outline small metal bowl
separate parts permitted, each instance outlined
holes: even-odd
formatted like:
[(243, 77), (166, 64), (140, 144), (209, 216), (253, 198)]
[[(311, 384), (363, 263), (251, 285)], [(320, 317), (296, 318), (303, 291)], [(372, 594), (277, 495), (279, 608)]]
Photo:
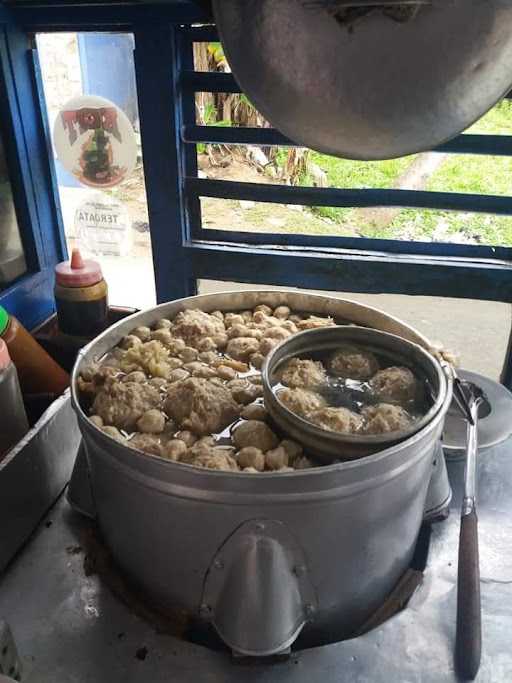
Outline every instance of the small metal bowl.
[[(423, 348), (398, 336), (363, 327), (336, 326), (310, 330), (294, 335), (275, 348), (267, 357), (262, 369), (265, 405), (271, 417), (279, 428), (324, 462), (353, 459), (381, 451), (405, 440), (425, 427), (439, 412), (445, 401), (451, 377), (448, 365), (444, 366)], [(427, 413), (404, 430), (375, 435), (344, 434), (323, 429), (292, 412), (278, 399), (273, 389), (273, 378), (279, 367), (293, 357), (332, 351), (347, 343), (355, 345), (389, 359), (391, 365), (408, 366), (419, 379), (425, 381), (429, 389), (431, 405)]]

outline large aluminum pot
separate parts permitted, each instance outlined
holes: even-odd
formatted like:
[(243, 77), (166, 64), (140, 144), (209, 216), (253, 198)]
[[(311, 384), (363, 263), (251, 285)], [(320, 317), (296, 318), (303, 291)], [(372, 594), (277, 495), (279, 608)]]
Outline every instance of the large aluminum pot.
[(80, 406), (75, 380), (83, 366), (102, 356), (136, 325), (150, 324), (163, 316), (172, 316), (184, 308), (199, 307), (206, 311), (249, 308), (261, 302), (274, 306), (285, 303), (294, 309), (322, 313), (401, 334), (428, 347), (428, 342), (412, 329), (379, 311), (345, 300), (288, 292), (252, 292), (207, 295), (169, 303), (125, 319), (98, 337), (82, 351), (73, 372), (72, 397), (86, 449), (96, 514), (102, 533), (120, 567), (162, 607), (170, 606), (211, 621), (224, 641), (236, 651), (257, 656), (279, 652), (293, 642), (301, 630), (308, 643), (329, 642), (349, 635), (360, 626), (385, 598), (409, 564), (420, 527), (429, 480), (450, 397), (446, 389), (441, 411), (420, 432), (397, 446), (358, 460), (297, 472), (255, 475), (214, 471), (182, 465), (134, 451), (104, 434), (89, 421)]

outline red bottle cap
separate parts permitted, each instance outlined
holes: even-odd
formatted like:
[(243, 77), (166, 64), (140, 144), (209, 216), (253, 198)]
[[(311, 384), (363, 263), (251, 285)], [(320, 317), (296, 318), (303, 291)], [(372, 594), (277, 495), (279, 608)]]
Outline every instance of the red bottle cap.
[(101, 281), (103, 277), (100, 264), (93, 260), (83, 260), (81, 255), (79, 249), (73, 249), (70, 262), (64, 262), (57, 264), (55, 268), (56, 282), (65, 287), (88, 287)]
[(0, 370), (4, 370), (10, 365), (11, 361), (7, 345), (1, 338), (0, 341)]

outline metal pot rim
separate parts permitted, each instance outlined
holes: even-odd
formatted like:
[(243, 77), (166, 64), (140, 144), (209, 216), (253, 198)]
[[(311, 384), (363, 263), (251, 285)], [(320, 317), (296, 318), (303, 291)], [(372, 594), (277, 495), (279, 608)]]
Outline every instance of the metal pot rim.
[[(329, 304), (334, 307), (345, 304), (354, 304), (357, 310), (375, 315), (380, 323), (387, 322), (390, 327), (397, 327), (421, 343), (423, 348), (431, 348), (430, 341), (414, 329), (397, 318), (374, 307), (347, 299), (306, 292), (277, 289), (256, 288), (249, 290), (229, 290), (221, 292), (194, 296), (163, 303), (144, 311), (137, 312), (117, 322), (86, 345), (79, 352), (71, 374), (71, 401), (79, 422), (83, 421), (106, 446), (119, 448), (135, 462), (142, 463), (156, 462), (170, 472), (187, 472), (193, 478), (209, 477), (211, 481), (216, 478), (227, 483), (237, 480), (251, 478), (251, 482), (275, 480), (283, 481), (304, 476), (317, 477), (325, 473), (369, 466), (389, 457), (390, 448), (357, 459), (286, 473), (266, 473), (261, 476), (240, 472), (235, 473), (214, 471), (206, 468), (185, 467), (181, 464), (139, 451), (117, 441), (103, 432), (90, 421), (80, 405), (77, 387), (77, 379), (83, 362), (99, 343), (109, 340), (109, 344), (105, 344), (104, 353), (118, 343), (124, 334), (141, 322), (142, 317), (146, 323), (157, 320), (159, 314), (165, 316), (169, 308), (174, 308), (178, 311), (195, 307), (211, 311), (217, 308), (224, 310), (239, 310), (244, 304), (223, 305), (222, 301), (241, 298), (248, 305), (247, 299), (255, 297), (259, 303), (296, 306), (300, 311), (300, 304), (295, 302), (301, 298), (318, 303), (317, 309), (307, 307), (302, 309), (317, 315), (322, 314), (328, 315), (328, 311), (322, 309), (322, 304)], [(392, 447), (395, 453), (421, 439), (425, 432), (434, 426), (432, 422), (408, 439)]]

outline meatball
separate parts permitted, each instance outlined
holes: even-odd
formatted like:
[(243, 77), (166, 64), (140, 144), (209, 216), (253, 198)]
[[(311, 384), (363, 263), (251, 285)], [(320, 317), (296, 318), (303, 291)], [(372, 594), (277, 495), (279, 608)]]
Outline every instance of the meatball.
[(398, 367), (392, 366), (377, 372), (370, 382), (370, 384), (376, 395), (386, 401), (401, 403), (414, 399), (416, 392), (416, 380), (411, 370), (405, 367)]
[(185, 363), (188, 363), (196, 361), (198, 357), (198, 352), (196, 348), (190, 347), (186, 347), (178, 353), (179, 358)]
[(179, 461), (182, 456), (187, 452), (187, 446), (182, 440), (178, 439), (173, 439), (164, 444), (162, 448), (162, 457), (171, 460), (175, 461)]
[(169, 329), (172, 325), (171, 321), (169, 319), (163, 318), (157, 321), (154, 325), (155, 329)]
[(117, 428), (113, 426), (102, 426), (101, 429), (104, 433), (111, 437), (120, 442), (126, 442), (125, 438)]
[(288, 318), (291, 312), (289, 307), (282, 305), (284, 306), (279, 306), (275, 309), (273, 314), (276, 318), (283, 319), (283, 320)]
[(183, 380), (189, 377), (190, 373), (186, 370), (182, 368), (177, 368), (170, 373), (168, 379), (169, 383), (173, 383), (178, 381)]
[(281, 340), (272, 338), (266, 335), (262, 340), (259, 345), (259, 353), (263, 356), (267, 355), (277, 346), (278, 346)]
[(234, 324), (228, 328), (227, 333), (228, 339), (233, 339), (242, 337), (247, 338), (251, 337), (257, 339), (261, 339), (263, 333), (259, 330), (250, 328), (245, 325), (239, 324)]
[(149, 380), (149, 384), (161, 390), (164, 390), (167, 385), (167, 380), (163, 378), (159, 377), (156, 377)]
[(259, 385), (252, 384), (248, 379), (236, 379), (229, 382), (227, 385), (235, 401), (243, 405), (246, 405), (263, 396), (263, 388)]
[(232, 439), (235, 445), (240, 449), (251, 446), (259, 449), (264, 452), (268, 451), (278, 446), (279, 440), (272, 430), (264, 422), (253, 420), (242, 422), (242, 423), (235, 428), (232, 435)]
[(380, 403), (373, 406), (366, 406), (362, 411), (362, 415), (365, 421), (364, 432), (368, 434), (382, 434), (394, 431), (400, 431), (408, 428), (412, 422), (412, 418), (408, 412), (400, 406), (384, 403)]
[(173, 336), (181, 338), (190, 346), (196, 347), (205, 337), (213, 338), (215, 335), (224, 333), (225, 329), (224, 322), (217, 317), (208, 314), (200, 310), (193, 309), (183, 311), (179, 313), (174, 320), (171, 329)]
[(175, 436), (176, 439), (184, 442), (187, 447), (191, 447), (198, 441), (197, 436), (190, 431), (186, 430), (182, 430), (177, 432)]
[(218, 350), (222, 350), (226, 348), (228, 341), (228, 337), (226, 333), (221, 333), (213, 336), (212, 339)]
[(265, 332), (265, 337), (276, 340), (281, 341), (291, 336), (291, 332), (282, 327), (274, 327)]
[(137, 428), (140, 432), (152, 434), (159, 434), (164, 431), (166, 419), (164, 413), (157, 409), (150, 409), (141, 416), (137, 422)]
[(322, 408), (326, 405), (325, 399), (320, 395), (310, 390), (299, 388), (292, 389), (291, 388), (282, 389), (277, 392), (277, 398), (292, 412), (302, 417), (307, 417), (313, 411)]
[(211, 380), (200, 378), (193, 377), (180, 381), (170, 384), (168, 391), (168, 397), (165, 404), (165, 411), (183, 429), (188, 429), (199, 435), (205, 435), (221, 431), (237, 418), (239, 414), (239, 408), (228, 388)]
[(152, 434), (147, 434), (137, 433), (126, 443), (131, 447), (152, 455), (162, 455), (162, 444), (160, 438)]
[(132, 334), (129, 334), (122, 339), (119, 345), (121, 348), (126, 350), (137, 346), (143, 343), (139, 337)]
[(259, 448), (253, 447), (245, 447), (240, 450), (237, 455), (237, 460), (240, 467), (245, 470), (247, 468), (253, 468), (257, 471), (263, 471), (265, 467), (265, 456)]
[(289, 460), (289, 456), (287, 450), (281, 446), (278, 446), (276, 449), (268, 450), (265, 454), (265, 465), (267, 469), (272, 470), (280, 470), (281, 468), (288, 467)]
[(250, 337), (236, 337), (228, 342), (226, 353), (234, 359), (240, 361), (246, 361), (252, 355), (260, 350), (260, 344), (257, 339)]
[(325, 369), (320, 361), (306, 360), (297, 358), (293, 358), (286, 363), (281, 375), (281, 382), (285, 385), (291, 388), (312, 388), (326, 383), (326, 373)]
[(158, 329), (152, 332), (150, 336), (151, 340), (156, 340), (160, 342), (166, 346), (170, 346), (172, 342), (173, 338), (169, 330), (170, 329), (161, 328), (163, 329)]
[(243, 316), (237, 313), (225, 313), (224, 320), (226, 327), (230, 327), (233, 325), (238, 324), (245, 325), (245, 320)]
[(236, 371), (232, 368), (223, 364), (217, 367), (216, 370), (217, 376), (222, 379), (230, 381), (236, 379), (237, 375)]
[(198, 443), (187, 452), (186, 456), (182, 457), (182, 462), (199, 467), (224, 471), (239, 471), (238, 463), (232, 455), (233, 451), (231, 448), (219, 447), (212, 446), (205, 443)]
[(132, 382), (141, 383), (146, 382), (147, 378), (144, 372), (140, 371), (133, 371), (127, 374), (122, 380), (124, 382)]
[(260, 304), (255, 307), (254, 311), (263, 313), (268, 316), (271, 316), (273, 312), (271, 308), (267, 305), (263, 304)]
[(200, 352), (214, 352), (217, 348), (217, 344), (213, 337), (204, 337), (197, 343), (197, 347)]
[(198, 354), (198, 360), (209, 365), (212, 365), (219, 361), (220, 359), (219, 355), (213, 351), (203, 351)]
[(136, 336), (144, 342), (149, 340), (151, 336), (151, 330), (149, 327), (145, 326), (140, 326), (132, 330), (131, 334)]
[(379, 365), (377, 359), (372, 353), (347, 344), (339, 348), (330, 358), (328, 366), (331, 373), (340, 377), (358, 380), (369, 380), (379, 369)]
[(308, 419), (316, 425), (326, 430), (336, 432), (348, 434), (357, 432), (362, 427), (362, 419), (360, 415), (345, 408), (341, 407), (337, 408), (331, 407), (326, 407), (313, 411), (308, 415)]
[(113, 425), (128, 432), (134, 430), (139, 419), (144, 413), (160, 404), (161, 398), (159, 390), (149, 384), (142, 384), (134, 382), (111, 382), (103, 387), (96, 396), (93, 403), (93, 413), (99, 415), (107, 425)]
[(303, 454), (303, 449), (301, 445), (291, 440), (285, 439), (278, 445), (285, 449), (288, 454), (289, 462), (295, 466), (295, 461), (301, 458)]
[(297, 458), (293, 463), (294, 468), (297, 470), (313, 468), (314, 466), (312, 462), (309, 458), (305, 456), (300, 456), (302, 457)]
[(247, 406), (242, 410), (241, 415), (242, 419), (251, 420), (266, 421), (268, 414), (263, 404), (254, 403)]

